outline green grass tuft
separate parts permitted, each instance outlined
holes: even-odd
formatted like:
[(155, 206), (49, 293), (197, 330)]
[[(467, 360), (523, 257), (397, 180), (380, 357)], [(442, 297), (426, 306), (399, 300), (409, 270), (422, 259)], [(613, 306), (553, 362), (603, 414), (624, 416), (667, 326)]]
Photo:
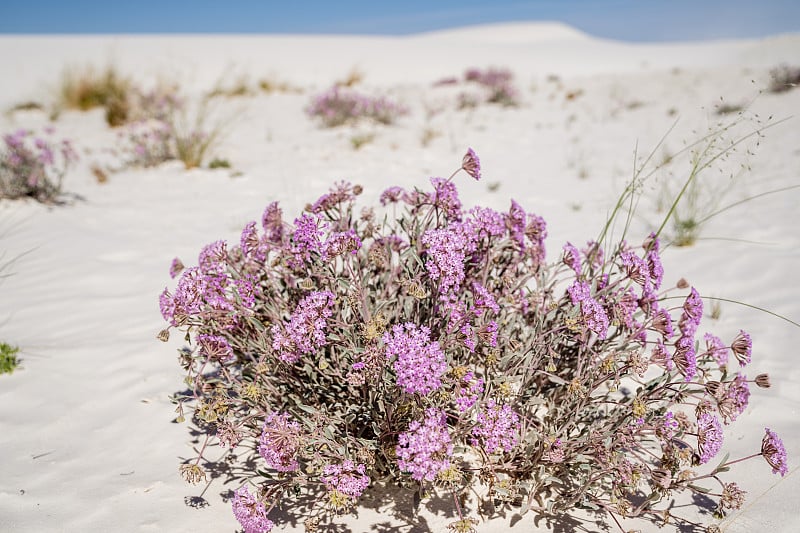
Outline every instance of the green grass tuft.
[(16, 355), (20, 349), (3, 342), (0, 345), (0, 374), (11, 373), (16, 369), (20, 362)]

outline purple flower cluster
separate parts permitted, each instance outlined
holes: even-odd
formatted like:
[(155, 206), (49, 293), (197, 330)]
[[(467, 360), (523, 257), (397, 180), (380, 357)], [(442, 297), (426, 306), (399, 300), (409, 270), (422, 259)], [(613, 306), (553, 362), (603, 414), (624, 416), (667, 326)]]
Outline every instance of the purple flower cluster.
[(398, 117), (408, 112), (406, 108), (386, 98), (369, 96), (335, 86), (315, 97), (310, 105), (306, 108), (306, 112), (309, 116), (319, 118), (325, 127), (335, 127), (364, 118), (373, 120), (383, 124), (391, 124), (396, 121)]
[(296, 456), (301, 443), (301, 427), (299, 423), (290, 419), (290, 415), (286, 413), (279, 414), (271, 413), (266, 419), (259, 439), (258, 452), (264, 459), (268, 466), (280, 472), (288, 472), (297, 470), (299, 466)]
[(693, 338), (701, 321), (703, 313), (703, 301), (694, 287), (692, 287), (689, 294), (684, 302), (682, 314), (678, 324), (681, 332), (684, 336)]
[(725, 422), (734, 421), (747, 407), (749, 402), (750, 392), (747, 380), (744, 375), (739, 373), (733, 380), (727, 383), (721, 398), (718, 398), (718, 408)]
[(675, 350), (673, 354), (673, 360), (687, 382), (692, 380), (696, 374), (697, 370), (697, 356), (694, 345), (694, 337), (703, 315), (703, 301), (696, 290), (693, 286), (683, 305), (682, 313), (678, 325), (681, 335), (675, 343)]
[(277, 244), (283, 241), (284, 232), (282, 216), (282, 212), (277, 202), (272, 202), (266, 207), (261, 220), (267, 242)]
[(279, 358), (288, 363), (293, 364), (303, 355), (311, 354), (317, 349), (327, 344), (326, 335), (327, 319), (332, 315), (335, 296), (330, 291), (315, 291), (303, 298), (291, 316), (288, 324), (274, 324), (271, 330), (273, 338), (272, 348), (279, 352)]
[(780, 473), (783, 478), (788, 471), (788, 465), (786, 452), (783, 442), (777, 434), (766, 427), (765, 434), (762, 440), (761, 454), (772, 468), (774, 473)]
[(350, 182), (344, 181), (335, 183), (331, 191), (323, 195), (311, 205), (309, 210), (314, 214), (318, 214), (335, 209), (343, 204), (353, 201), (360, 193), (360, 189), (353, 186)]
[(449, 229), (434, 229), (426, 231), (422, 236), (422, 242), (426, 248), (427, 260), (425, 264), (429, 277), (435, 281), (439, 281), (440, 292), (444, 295), (458, 290), (463, 282), (465, 277), (464, 265), (466, 258), (465, 254), (471, 247), (471, 242), (459, 226)]
[(574, 271), (576, 275), (580, 274), (581, 267), (581, 263), (580, 254), (576, 247), (568, 242), (563, 246), (563, 262), (568, 266)]
[(430, 200), (432, 204), (442, 211), (448, 220), (461, 221), (462, 205), (458, 195), (457, 188), (453, 182), (440, 177), (432, 177), (430, 180), (433, 186), (434, 190)]
[(678, 431), (679, 425), (672, 412), (667, 412), (656, 425), (655, 429), (658, 436), (666, 442), (670, 441), (674, 438)]
[(267, 242), (259, 236), (256, 221), (251, 221), (244, 227), (240, 237), (240, 248), (243, 255), (251, 260), (262, 264), (266, 259), (269, 249)]
[(490, 310), (497, 315), (500, 311), (500, 308), (494, 296), (482, 285), (476, 282), (472, 284), (474, 299), (474, 313), (478, 316), (482, 315), (483, 310)]
[(489, 91), (485, 101), (492, 103), (497, 103), (509, 106), (517, 105), (519, 96), (517, 90), (513, 85), (513, 73), (507, 69), (489, 68), (485, 70), (481, 70), (476, 68), (471, 68), (465, 72), (464, 77), (466, 81), (478, 83)]
[(400, 469), (410, 473), (413, 479), (419, 481), (425, 480), (432, 481), (436, 478), (437, 474), (450, 466), (449, 458), (453, 452), (453, 447), (447, 425), (445, 413), (434, 408), (428, 408), (425, 413), (425, 417), (422, 422), (415, 420), (409, 424), (408, 430), (399, 435), (396, 453), (398, 458), (397, 463)]
[(472, 148), (468, 148), (468, 149), (462, 160), (462, 169), (477, 181), (481, 179), (481, 166), (479, 157)]
[(328, 261), (338, 256), (348, 254), (356, 255), (362, 244), (361, 240), (352, 228), (344, 232), (333, 232), (329, 234), (321, 248), (321, 254), (323, 261)]
[(473, 445), (481, 445), (486, 452), (491, 453), (502, 450), (509, 453), (518, 442), (519, 426), (519, 416), (507, 405), (496, 405), (493, 399), (489, 399), (478, 413), (476, 426), (472, 429), (472, 434), (475, 438)]
[(122, 150), (127, 156), (126, 164), (131, 166), (148, 168), (156, 166), (167, 161), (177, 159), (177, 155), (174, 145), (175, 131), (166, 120), (147, 119), (130, 123), (120, 133), (122, 145)]
[(580, 281), (576, 280), (567, 290), (573, 304), (580, 305), (582, 319), (587, 329), (597, 334), (598, 338), (603, 339), (606, 337), (609, 325), (609, 319), (605, 310), (601, 304), (591, 296), (591, 291), (588, 283), (584, 281)]
[(331, 491), (335, 490), (355, 500), (359, 497), (368, 486), (370, 482), (370, 478), (365, 474), (366, 468), (364, 464), (355, 465), (353, 461), (346, 460), (340, 464), (332, 464), (326, 465), (323, 469), (323, 475), (319, 478), (325, 485), (327, 490)]
[(319, 215), (313, 215), (304, 214), (294, 220), (295, 230), (291, 237), (291, 241), (290, 252), (292, 257), (289, 265), (297, 269), (302, 269), (307, 263), (311, 261), (312, 253), (319, 254), (322, 252), (322, 240), (324, 233)]
[(701, 412), (697, 418), (697, 437), (698, 443), (697, 448), (700, 464), (705, 464), (718, 454), (723, 444), (723, 432), (721, 423), (717, 417), (707, 412)]
[(470, 371), (457, 381), (454, 395), (456, 407), (459, 412), (464, 412), (471, 408), (477, 401), (479, 397), (484, 391), (484, 380), (475, 376), (474, 372)]
[(728, 361), (729, 353), (728, 347), (723, 342), (720, 338), (710, 333), (706, 333), (703, 337), (706, 343), (707, 352), (706, 353), (714, 359), (720, 367), (726, 366)]
[(185, 268), (180, 260), (174, 259), (170, 269), (170, 276), (180, 275), (174, 294), (165, 288), (159, 299), (160, 308), (163, 318), (173, 326), (180, 326), (194, 318), (213, 319), (217, 322), (213, 329), (229, 329), (237, 325), (240, 317), (234, 310), (250, 312), (255, 305), (256, 295), (256, 278), (251, 274), (241, 274), (235, 278), (229, 266), (231, 259), (225, 241), (215, 241), (205, 246), (199, 254), (197, 267)]
[(32, 132), (21, 129), (13, 133), (4, 135), (3, 140), (4, 145), (0, 151), (0, 198), (14, 199), (24, 197), (32, 197), (39, 201), (46, 202), (53, 201), (61, 192), (61, 180), (71, 164), (77, 160), (77, 154), (68, 140), (63, 140), (57, 144), (44, 137), (34, 136)]
[(234, 353), (228, 341), (224, 336), (201, 334), (197, 336), (197, 341), (200, 348), (200, 353), (204, 355), (211, 361), (228, 361), (234, 359)]
[(695, 376), (697, 372), (697, 363), (696, 352), (694, 346), (694, 340), (692, 337), (683, 335), (675, 343), (675, 349), (672, 356), (672, 360), (677, 368), (684, 376), (686, 382), (691, 381)]
[(394, 359), (393, 368), (397, 377), (397, 385), (408, 394), (416, 394), (426, 395), (440, 388), (442, 375), (446, 372), (447, 368), (445, 357), (437, 341), (430, 341), (430, 328), (409, 323), (395, 325), (390, 332), (386, 332), (382, 339), (385, 345), (385, 354), (387, 359)]
[(245, 533), (267, 533), (272, 530), (275, 524), (267, 517), (267, 511), (263, 502), (259, 501), (255, 496), (251, 494), (245, 485), (235, 491), (232, 506), (233, 513), (237, 520), (241, 525)]

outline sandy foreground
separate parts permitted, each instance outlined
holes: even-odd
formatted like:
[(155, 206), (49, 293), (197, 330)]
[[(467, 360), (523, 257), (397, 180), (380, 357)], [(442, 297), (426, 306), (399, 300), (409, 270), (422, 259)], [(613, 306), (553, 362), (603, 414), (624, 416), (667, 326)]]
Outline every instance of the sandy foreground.
[[(22, 368), (0, 378), (0, 531), (40, 532), (61, 531), (234, 531), (238, 525), (221, 495), (234, 487), (216, 479), (203, 494), (204, 505), (191, 505), (203, 489), (188, 485), (177, 474), (181, 459), (193, 455), (188, 427), (175, 423), (169, 396), (180, 388), (183, 376), (175, 355), (179, 339), (163, 344), (154, 339), (162, 324), (156, 296), (169, 284), (168, 266), (175, 255), (192, 265), (201, 246), (219, 238), (236, 240), (243, 224), (259, 218), (266, 203), (279, 200), (289, 221), (339, 179), (364, 185), (363, 205), (372, 204), (388, 185), (427, 187), (429, 176), (450, 175), (469, 145), (482, 157), (484, 181), (459, 183), (463, 203), (507, 210), (511, 198), (547, 220), (551, 260), (567, 240), (579, 245), (595, 236), (635, 165), (676, 124), (652, 159), (659, 163), (734, 115), (717, 115), (719, 103), (750, 105), (728, 142), (765, 124), (789, 119), (766, 130), (758, 143), (748, 141), (710, 171), (701, 207), (721, 207), (760, 193), (800, 183), (799, 90), (778, 94), (765, 93), (771, 67), (797, 59), (800, 35), (727, 42), (633, 45), (594, 39), (558, 24), (505, 24), (406, 37), (227, 36), (167, 37), (0, 37), (0, 109), (31, 99), (49, 103), (63, 69), (110, 64), (145, 85), (168, 79), (196, 98), (220, 83), (266, 78), (291, 84), (302, 91), (215, 100), (215, 115), (229, 118), (226, 137), (216, 154), (231, 161), (235, 170), (184, 170), (180, 163), (115, 172), (101, 185), (90, 171), (91, 164), (115, 165), (117, 133), (106, 126), (101, 111), (64, 113), (52, 126), (75, 142), (83, 159), (66, 177), (65, 189), (84, 198), (64, 207), (47, 207), (31, 202), (0, 201), (0, 247), (14, 275), (0, 282), (0, 340), (21, 346)], [(729, 477), (748, 491), (748, 504), (721, 524), (726, 532), (798, 532), (800, 369), (796, 362), (800, 328), (748, 307), (723, 302), (718, 319), (705, 318), (702, 328), (730, 341), (742, 327), (752, 335), (755, 353), (747, 375), (769, 372), (774, 386), (766, 390), (753, 387), (750, 407), (726, 432), (726, 449), (734, 458), (758, 451), (765, 426), (781, 434), (789, 456), (789, 474), (780, 479), (760, 457), (737, 466)], [(800, 235), (800, 189), (754, 199), (709, 220), (695, 246), (667, 249), (665, 286), (684, 277), (704, 295), (742, 301), (800, 321)], [(359, 91), (390, 95), (412, 110), (393, 127), (362, 125), (323, 130), (302, 112), (312, 97), (355, 69), (363, 75)], [(452, 520), (451, 508), (432, 503), (414, 520), (405, 513), (409, 503), (402, 499), (366, 499), (357, 517), (344, 517), (332, 531), (439, 532)], [(490, 66), (511, 68), (522, 99), (519, 108), (483, 107), (457, 111), (453, 89), (432, 87), (435, 80)], [(689, 162), (680, 158), (646, 184), (630, 234), (636, 244), (662, 219), (658, 199), (662, 184), (685, 177)], [(0, 116), (0, 134), (23, 128), (40, 131), (49, 124), (47, 112), (19, 112)], [(528, 514), (512, 531), (600, 531), (596, 522), (547, 523)], [(507, 531), (509, 515), (479, 524), (480, 533)], [(276, 512), (277, 531), (302, 531), (302, 527)], [(351, 139), (372, 134), (373, 140), (354, 151)]]

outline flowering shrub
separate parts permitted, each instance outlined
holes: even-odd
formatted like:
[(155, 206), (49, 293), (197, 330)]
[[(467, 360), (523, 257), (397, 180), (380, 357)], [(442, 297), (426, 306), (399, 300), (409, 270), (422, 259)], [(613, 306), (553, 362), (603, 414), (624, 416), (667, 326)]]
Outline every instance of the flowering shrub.
[(384, 97), (372, 97), (358, 93), (350, 89), (344, 89), (338, 86), (334, 86), (327, 91), (315, 97), (305, 111), (310, 117), (319, 119), (325, 127), (334, 127), (364, 119), (369, 119), (382, 124), (393, 124), (399, 116), (404, 115), (408, 112), (406, 108)]
[(517, 89), (513, 86), (513, 73), (507, 69), (490, 68), (483, 70), (472, 68), (466, 71), (464, 75), (465, 81), (476, 83), (486, 89), (486, 101), (490, 103), (496, 103), (507, 106), (514, 106), (518, 104), (519, 96)]
[[(743, 458), (715, 460), (723, 449), (724, 429), (747, 409), (751, 384), (769, 387), (766, 374), (751, 380), (738, 370), (750, 363), (752, 340), (744, 331), (727, 344), (712, 334), (700, 335), (704, 305), (699, 292), (684, 282), (665, 288), (658, 237), (652, 234), (640, 245), (591, 241), (582, 249), (568, 243), (546, 261), (547, 223), (514, 201), (506, 213), (482, 207), (463, 208), (453, 179), (460, 170), (479, 180), (481, 163), (470, 149), (457, 172), (448, 178), (432, 178), (429, 190), (389, 188), (379, 198), (398, 218), (386, 217), (373, 207), (354, 208), (362, 188), (341, 182), (288, 224), (276, 202), (268, 205), (260, 221), (247, 224), (238, 243), (213, 242), (201, 250), (197, 265), (187, 268), (176, 258), (169, 271), (178, 284), (160, 295), (161, 312), (169, 325), (158, 337), (167, 341), (171, 330), (185, 331), (193, 347), (179, 351), (189, 389), (175, 396), (180, 421), (187, 410), (205, 440), (200, 455), (180, 468), (189, 482), (204, 480), (204, 453), (213, 442), (236, 451), (231, 475), (243, 484), (233, 495), (233, 513), (247, 532), (267, 532), (275, 526), (267, 515), (277, 504), (291, 511), (291, 501), (307, 493), (319, 503), (306, 514), (310, 532), (330, 516), (351, 509), (366, 488), (390, 481), (418, 487), (421, 495), (433, 490), (450, 491), (460, 519), (450, 526), (455, 531), (474, 531), (476, 520), (468, 515), (472, 488), (484, 499), (476, 508), (487, 514), (507, 508), (540, 514), (567, 513), (579, 508), (662, 523), (691, 524), (671, 502), (677, 493), (704, 494), (717, 500), (716, 516), (741, 507), (745, 491), (720, 476)], [(759, 453), (775, 473), (786, 474), (788, 461), (781, 439), (767, 428)]]
[(220, 139), (222, 131), (221, 124), (208, 126), (208, 109), (203, 105), (199, 106), (191, 120), (183, 107), (182, 100), (174, 95), (155, 92), (143, 94), (144, 107), (140, 108), (144, 117), (127, 125), (119, 135), (121, 148), (126, 158), (125, 164), (131, 166), (152, 167), (167, 161), (176, 159), (182, 161), (187, 169), (201, 166)]
[(65, 139), (56, 143), (44, 137), (35, 136), (31, 131), (19, 130), (14, 133), (3, 135), (4, 146), (0, 152), (0, 198), (15, 199), (25, 197), (31, 197), (41, 202), (51, 203), (58, 200), (62, 193), (62, 180), (71, 164), (77, 160), (77, 154), (74, 150), (70, 141)]

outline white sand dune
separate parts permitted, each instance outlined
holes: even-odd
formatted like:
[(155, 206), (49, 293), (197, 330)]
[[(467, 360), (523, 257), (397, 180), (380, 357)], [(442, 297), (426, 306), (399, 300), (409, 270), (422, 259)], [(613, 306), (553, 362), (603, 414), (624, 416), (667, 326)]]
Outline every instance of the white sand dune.
[[(110, 64), (144, 84), (174, 80), (195, 98), (221, 83), (269, 78), (299, 86), (304, 92), (218, 100), (216, 114), (233, 118), (217, 155), (230, 159), (240, 176), (224, 170), (184, 170), (179, 163), (113, 173), (106, 184), (97, 183), (89, 166), (115, 161), (116, 132), (106, 128), (101, 111), (63, 113), (54, 127), (77, 144), (83, 160), (67, 177), (64, 188), (85, 198), (65, 207), (47, 207), (35, 203), (0, 201), (0, 250), (15, 258), (13, 276), (0, 282), (0, 339), (22, 347), (23, 369), (0, 377), (0, 531), (28, 532), (81, 531), (234, 531), (238, 524), (220, 495), (232, 487), (214, 481), (203, 495), (209, 505), (198, 509), (185, 504), (201, 490), (183, 483), (178, 474), (179, 459), (193, 455), (187, 427), (175, 423), (169, 396), (179, 389), (183, 376), (174, 353), (180, 342), (158, 343), (154, 337), (162, 326), (156, 297), (169, 281), (167, 269), (174, 255), (192, 264), (201, 246), (218, 238), (235, 239), (245, 222), (258, 218), (267, 203), (279, 199), (289, 220), (339, 178), (362, 184), (369, 203), (388, 185), (426, 186), (428, 176), (451, 173), (468, 145), (482, 157), (485, 182), (460, 183), (463, 202), (506, 210), (511, 197), (548, 220), (550, 257), (568, 240), (580, 244), (594, 237), (633, 169), (634, 149), (646, 154), (678, 120), (655, 157), (659, 162), (725, 119), (714, 112), (719, 102), (750, 103), (749, 112), (765, 122), (790, 119), (769, 129), (751, 155), (742, 148), (712, 171), (715, 180), (748, 166), (724, 198), (710, 194), (724, 205), (767, 191), (800, 183), (800, 129), (793, 115), (800, 107), (800, 91), (758, 94), (768, 84), (770, 67), (795, 60), (800, 37), (789, 35), (760, 40), (638, 45), (594, 39), (559, 24), (513, 24), (477, 27), (406, 37), (246, 36), (0, 36), (0, 109), (28, 100), (50, 101), (63, 69)], [(726, 432), (726, 448), (733, 458), (758, 451), (765, 426), (784, 437), (791, 472), (781, 479), (759, 458), (739, 465), (732, 475), (748, 493), (748, 505), (723, 523), (726, 531), (798, 532), (800, 368), (796, 361), (800, 330), (774, 317), (740, 305), (723, 303), (719, 320), (705, 319), (705, 328), (729, 340), (743, 327), (754, 337), (754, 360), (747, 374), (771, 373), (773, 388), (753, 390), (750, 407)], [(751, 200), (710, 220), (696, 245), (665, 252), (666, 284), (685, 276), (703, 295), (739, 300), (800, 321), (800, 210), (800, 189)], [(363, 74), (362, 90), (387, 94), (404, 102), (412, 112), (393, 127), (361, 126), (322, 130), (302, 112), (312, 96), (355, 69)], [(466, 67), (510, 67), (523, 102), (519, 108), (480, 107), (469, 111), (455, 111), (453, 88), (432, 88), (434, 80), (461, 75)], [(381, 505), (367, 501), (359, 516), (342, 518), (352, 532), (375, 531), (370, 524), (386, 523), (385, 532), (444, 531), (449, 515), (426, 511), (413, 527)], [(656, 210), (657, 182), (648, 183), (631, 232), (637, 241), (664, 216)], [(0, 116), (0, 133), (25, 128), (41, 131), (49, 123), (46, 112), (18, 112)], [(548, 531), (528, 514), (512, 531)], [(502, 518), (479, 525), (481, 533), (507, 531), (508, 521)], [(375, 140), (355, 152), (351, 137), (374, 133)], [(302, 525), (283, 522), (277, 530), (302, 531)], [(677, 162), (673, 173), (684, 177), (688, 164)], [(754, 122), (744, 121), (741, 132), (754, 130)], [(433, 138), (422, 146), (426, 129)]]

